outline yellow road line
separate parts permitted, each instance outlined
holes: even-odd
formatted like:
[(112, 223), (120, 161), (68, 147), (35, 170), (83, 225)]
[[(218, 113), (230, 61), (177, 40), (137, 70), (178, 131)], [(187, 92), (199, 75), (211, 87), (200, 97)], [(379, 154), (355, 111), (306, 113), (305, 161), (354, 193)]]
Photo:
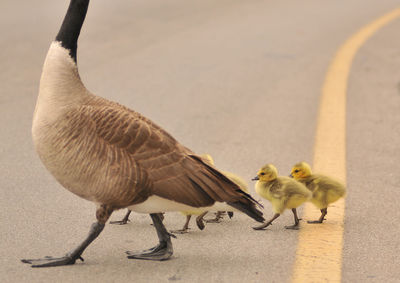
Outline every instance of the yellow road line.
[[(374, 33), (394, 19), (400, 17), (400, 8), (388, 13), (364, 27), (345, 42), (338, 51), (328, 70), (322, 90), (315, 140), (313, 167), (316, 172), (325, 172), (342, 180), (346, 181), (346, 97), (348, 78), (353, 59), (359, 49)], [(292, 278), (292, 282), (341, 282), (341, 276), (345, 201), (341, 200), (333, 204), (328, 211), (327, 221), (320, 225), (302, 225), (299, 235), (296, 257)], [(307, 203), (304, 210), (304, 219), (318, 219), (320, 215), (319, 210)]]

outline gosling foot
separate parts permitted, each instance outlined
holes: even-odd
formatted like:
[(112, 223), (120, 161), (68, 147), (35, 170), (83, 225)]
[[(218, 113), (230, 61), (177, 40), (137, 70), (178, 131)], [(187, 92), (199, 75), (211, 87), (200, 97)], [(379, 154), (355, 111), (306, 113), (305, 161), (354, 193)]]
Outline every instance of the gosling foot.
[(196, 219), (196, 223), (199, 229), (202, 230), (206, 227), (205, 226), (203, 219)]
[(172, 256), (173, 252), (172, 244), (170, 240), (168, 241), (162, 241), (156, 246), (150, 249), (144, 251), (138, 252), (133, 252), (127, 251), (128, 256), (126, 256), (130, 259), (138, 259), (149, 260), (162, 261), (167, 260)]
[(170, 230), (170, 233), (177, 234), (184, 234), (189, 233), (190, 228), (185, 228), (187, 229), (172, 230)]
[(68, 254), (66, 256), (58, 258), (56, 258), (49, 256), (39, 259), (22, 259), (21, 262), (31, 264), (31, 267), (51, 267), (76, 264), (75, 263), (76, 260), (79, 259), (84, 262), (84, 260), (80, 255), (78, 256), (72, 256)]
[(207, 223), (220, 223), (223, 218), (223, 215), (226, 213), (222, 211), (219, 211), (215, 214), (215, 218), (211, 219), (205, 219), (203, 220)]
[(295, 230), (299, 230), (299, 228), (300, 228), (298, 224), (293, 224), (295, 225), (285, 226), (286, 229)]
[(253, 227), (251, 227), (255, 230), (266, 230), (267, 227), (273, 224), (269, 222), (266, 223), (259, 226)]
[(307, 223), (312, 224), (321, 224), (324, 222), (320, 220), (316, 220), (314, 221), (307, 221)]
[(129, 217), (131, 213), (131, 210), (128, 210), (126, 214), (122, 220), (118, 221), (110, 221), (110, 224), (119, 225), (124, 225), (128, 223), (129, 221), (130, 223)]
[(265, 228), (272, 224), (273, 221), (281, 215), (278, 213), (276, 213), (269, 221), (259, 226), (253, 227), (254, 230), (265, 230)]
[(124, 220), (116, 221), (111, 221), (108, 223), (115, 225), (124, 225), (131, 221), (128, 219), (127, 220), (123, 219)]

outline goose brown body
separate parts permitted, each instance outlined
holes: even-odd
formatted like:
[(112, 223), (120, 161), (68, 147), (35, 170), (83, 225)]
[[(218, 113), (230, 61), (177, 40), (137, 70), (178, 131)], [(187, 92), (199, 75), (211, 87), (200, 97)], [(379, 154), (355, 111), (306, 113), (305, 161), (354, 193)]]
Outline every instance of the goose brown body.
[[(114, 209), (126, 207), (144, 202), (150, 196), (156, 196), (192, 207), (210, 207), (216, 202), (241, 202), (245, 205), (253, 205), (251, 198), (236, 185), (211, 165), (207, 164), (190, 150), (182, 145), (160, 127), (140, 114), (119, 104), (91, 94), (81, 83), (76, 66), (72, 60), (68, 60), (68, 52), (55, 42), (51, 47), (44, 66), (41, 82), (41, 86), (33, 123), (33, 139), (37, 152), (46, 167), (64, 187), (81, 197), (96, 203), (109, 205)], [(66, 90), (60, 87), (59, 82), (67, 81), (75, 87)], [(64, 70), (60, 75), (60, 79), (54, 77), (54, 67)]]

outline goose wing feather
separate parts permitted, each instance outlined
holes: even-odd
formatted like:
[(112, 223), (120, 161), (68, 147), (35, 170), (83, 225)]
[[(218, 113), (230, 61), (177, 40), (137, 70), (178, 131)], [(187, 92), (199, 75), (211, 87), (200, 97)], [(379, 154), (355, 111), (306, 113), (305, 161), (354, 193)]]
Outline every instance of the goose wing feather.
[(213, 167), (204, 163), (202, 159), (176, 141), (173, 137), (157, 125), (141, 115), (119, 104), (110, 102), (106, 103), (97, 101), (81, 106), (80, 113), (86, 113), (80, 117), (81, 121), (94, 124), (96, 138), (105, 142), (107, 153), (118, 149), (119, 153), (117, 162), (123, 169), (125, 176), (135, 180), (139, 191), (141, 186), (150, 189), (151, 194), (196, 207), (209, 206), (216, 201), (236, 202), (245, 200), (249, 203), (253, 202), (252, 197), (241, 191), (239, 187)]

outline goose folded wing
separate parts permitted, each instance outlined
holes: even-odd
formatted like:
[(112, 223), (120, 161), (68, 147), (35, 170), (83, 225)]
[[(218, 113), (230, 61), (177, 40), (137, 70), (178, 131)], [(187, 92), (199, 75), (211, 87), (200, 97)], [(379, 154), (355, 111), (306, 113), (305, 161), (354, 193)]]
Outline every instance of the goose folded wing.
[(242, 201), (251, 202), (252, 197), (245, 193), (235, 184), (214, 168), (206, 164), (189, 150), (180, 144), (171, 136), (154, 123), (135, 112), (121, 107), (101, 107), (91, 109), (91, 120), (95, 123), (97, 135), (107, 143), (109, 147), (121, 149), (124, 153), (122, 159), (132, 159), (139, 168), (141, 175), (146, 177), (141, 178), (151, 190), (151, 194), (182, 203), (195, 207), (211, 206), (215, 201), (226, 202), (233, 202)]

